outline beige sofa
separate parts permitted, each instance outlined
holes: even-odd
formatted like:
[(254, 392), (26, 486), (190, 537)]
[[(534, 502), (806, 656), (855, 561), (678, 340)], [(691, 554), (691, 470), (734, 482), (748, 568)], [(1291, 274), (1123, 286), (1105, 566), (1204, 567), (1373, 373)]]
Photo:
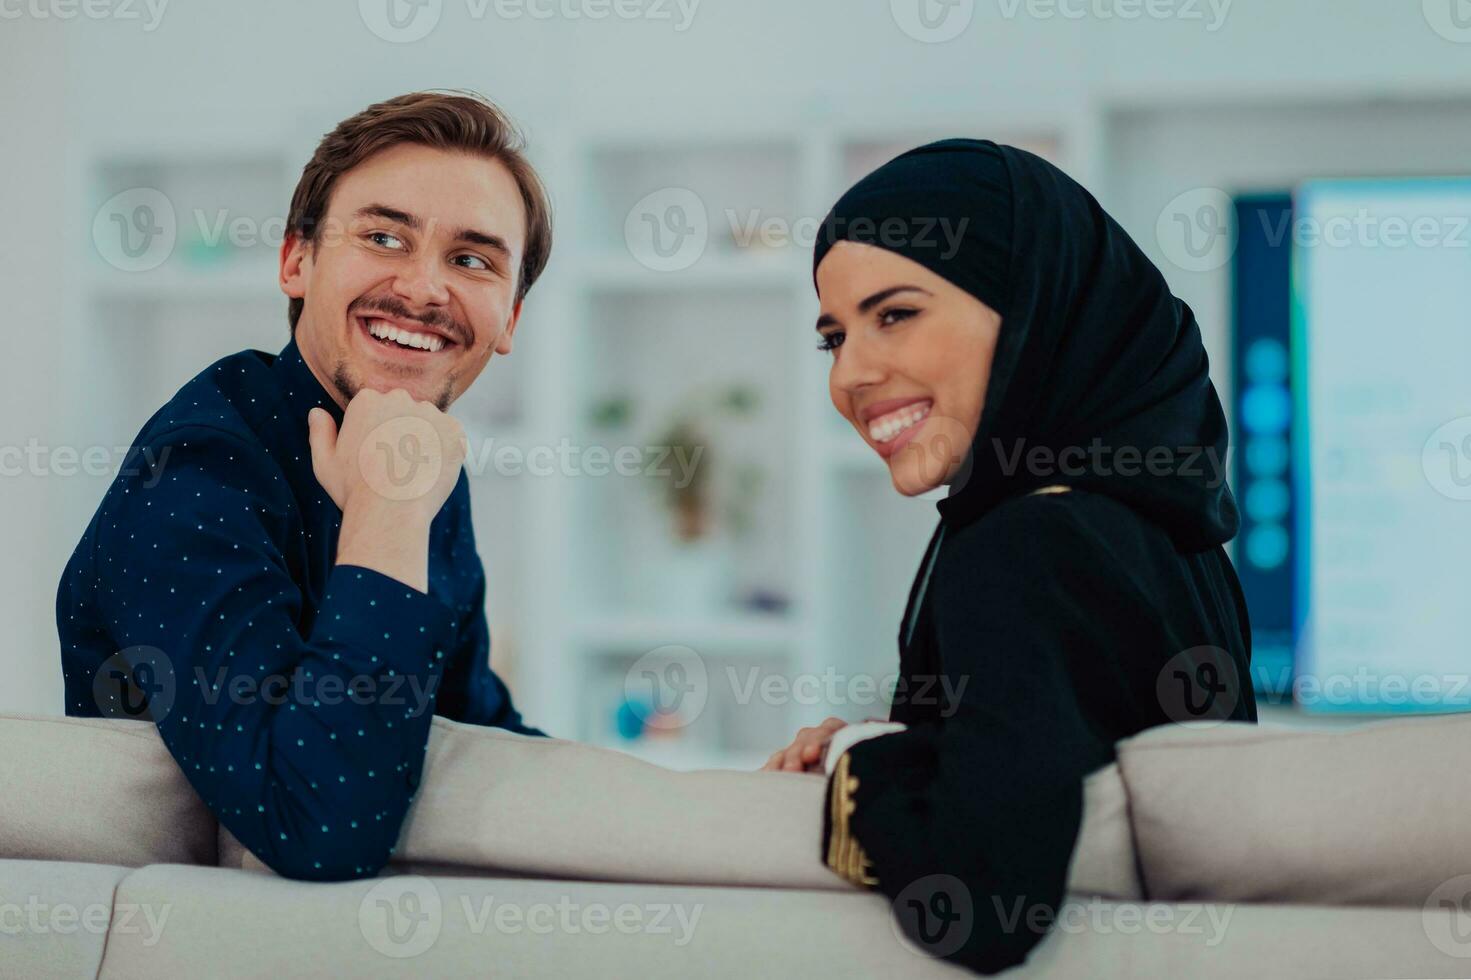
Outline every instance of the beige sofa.
[[(965, 975), (900, 939), (885, 897), (848, 888), (817, 860), (822, 781), (797, 774), (672, 773), (622, 755), (566, 742), (525, 738), (436, 719), (421, 790), (401, 837), (397, 864), (375, 879), (331, 885), (279, 879), (223, 832), (194, 794), (147, 723), (0, 715), (0, 977), (344, 976), (934, 977)], [(1017, 977), (1471, 977), (1471, 715), (1384, 723), (1332, 734), (1231, 725), (1153, 730), (1120, 745), (1119, 762), (1089, 778), (1084, 826), (1070, 871), (1070, 899)], [(957, 917), (1003, 914), (984, 896), (952, 896)]]

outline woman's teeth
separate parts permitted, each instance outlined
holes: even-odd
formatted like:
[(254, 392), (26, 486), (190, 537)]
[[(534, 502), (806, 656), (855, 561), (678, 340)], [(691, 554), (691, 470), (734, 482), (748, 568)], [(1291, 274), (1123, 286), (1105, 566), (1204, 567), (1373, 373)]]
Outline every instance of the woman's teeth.
[(417, 333), (401, 329), (382, 320), (368, 319), (366, 323), (369, 333), (376, 338), (392, 341), (402, 346), (436, 352), (443, 348), (445, 341), (436, 335)]
[(869, 433), (874, 442), (883, 443), (891, 441), (906, 430), (920, 423), (930, 414), (932, 403), (925, 402), (908, 406), (876, 418), (869, 423)]

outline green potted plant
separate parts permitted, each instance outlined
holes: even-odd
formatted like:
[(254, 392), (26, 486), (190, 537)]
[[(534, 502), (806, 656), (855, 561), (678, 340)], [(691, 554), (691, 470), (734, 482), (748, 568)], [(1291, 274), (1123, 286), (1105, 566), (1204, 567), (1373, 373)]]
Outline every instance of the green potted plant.
[[(723, 426), (746, 424), (756, 414), (760, 400), (756, 389), (746, 384), (733, 384), (721, 388), (698, 390), (683, 397), (666, 415), (652, 444), (668, 464), (649, 472), (647, 482), (656, 493), (665, 515), (663, 540), (641, 542), (636, 576), (644, 603), (683, 612), (709, 608), (727, 601), (731, 544), (751, 527), (752, 509), (765, 476), (759, 465), (715, 448)], [(605, 428), (624, 427), (636, 414), (632, 398), (622, 394), (599, 403), (593, 410), (594, 423)]]

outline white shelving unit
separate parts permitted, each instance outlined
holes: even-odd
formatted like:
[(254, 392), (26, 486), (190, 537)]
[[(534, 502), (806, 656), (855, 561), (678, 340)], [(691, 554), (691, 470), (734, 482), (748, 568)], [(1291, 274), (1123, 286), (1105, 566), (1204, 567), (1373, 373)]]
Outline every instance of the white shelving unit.
[[(506, 676), (527, 719), (556, 735), (595, 742), (676, 768), (756, 768), (799, 727), (834, 713), (858, 719), (887, 713), (869, 694), (839, 705), (810, 695), (814, 683), (863, 692), (897, 668), (894, 636), (912, 575), (936, 518), (930, 500), (905, 500), (891, 489), (886, 469), (827, 403), (827, 357), (815, 350), (810, 240), (772, 246), (740, 238), (769, 217), (810, 233), (842, 190), (872, 167), (904, 149), (943, 135), (974, 131), (1029, 146), (1069, 164), (1070, 126), (1039, 129), (1020, 120), (950, 119), (843, 130), (685, 131), (674, 141), (663, 131), (536, 135), (533, 157), (554, 196), (558, 239), (549, 273), (532, 293), (512, 357), (496, 360), (454, 410), (472, 437), (472, 489), (479, 547), (487, 569), (495, 667)], [(88, 421), (92, 439), (122, 445), (177, 387), (216, 358), (249, 347), (277, 352), (287, 341), (284, 297), (277, 291), (275, 247), (233, 248), (200, 240), (223, 212), (264, 223), (283, 214), (315, 136), (296, 133), (271, 152), (186, 140), (137, 152), (97, 151), (84, 167), (94, 209), (118, 193), (141, 187), (159, 190), (173, 203), (179, 236), (168, 259), (148, 271), (125, 271), (89, 254), (84, 293), (92, 377), (116, 411)], [(751, 401), (743, 414), (705, 411), (705, 458), (717, 505), (740, 504), (746, 517), (738, 533), (712, 504), (712, 535), (691, 554), (678, 546), (657, 478), (589, 474), (587, 447), (655, 447), (683, 407), (732, 388)], [(698, 259), (675, 271), (659, 271), (626, 231), (638, 202), (672, 187), (694, 192), (706, 212), (708, 234)], [(495, 447), (554, 448), (566, 443), (582, 454), (569, 472), (507, 474), (495, 466)], [(678, 691), (649, 686), (684, 682), (669, 666), (696, 667), (704, 681), (676, 708)], [(595, 411), (622, 404), (622, 424), (599, 424)], [(735, 474), (760, 475), (753, 487), (730, 489)], [(642, 692), (671, 710), (663, 716), (638, 700)]]
[[(801, 727), (834, 713), (855, 719), (887, 714), (887, 706), (868, 692), (898, 667), (894, 637), (912, 576), (936, 519), (932, 500), (908, 500), (893, 492), (885, 466), (831, 409), (826, 390), (827, 357), (815, 350), (810, 240), (772, 245), (738, 240), (770, 218), (809, 236), (843, 188), (900, 151), (946, 134), (983, 131), (1065, 161), (1068, 132), (955, 119), (855, 129), (688, 133), (582, 133), (561, 141), (547, 177), (557, 197), (559, 242), (553, 264), (531, 303), (556, 305), (527, 331), (527, 352), (560, 359), (561, 372), (545, 364), (531, 373), (559, 376), (555, 409), (527, 419), (530, 430), (571, 434), (576, 444), (643, 444), (654, 439), (684, 389), (745, 383), (759, 393), (750, 433), (725, 433), (709, 441), (712, 456), (746, 451), (765, 471), (748, 533), (727, 543), (735, 568), (733, 587), (669, 609), (629, 586), (668, 564), (672, 522), (644, 481), (559, 476), (555, 491), (540, 494), (546, 577), (527, 587), (543, 598), (518, 654), (517, 680), (527, 714), (556, 733), (614, 747), (675, 768), (756, 768)], [(649, 222), (637, 211), (689, 205), (687, 193), (704, 208), (704, 247), (677, 269), (660, 271), (664, 258), (636, 231)], [(630, 425), (608, 432), (590, 422), (590, 405), (620, 396), (636, 405)], [(779, 611), (754, 611), (739, 600), (754, 588), (778, 600)], [(670, 709), (662, 718), (649, 712), (655, 702)]]
[(184, 137), (163, 143), (95, 149), (84, 155), (89, 249), (81, 269), (81, 310), (87, 342), (81, 346), (98, 403), (113, 410), (82, 421), (87, 436), (105, 445), (125, 445), (168, 396), (212, 361), (248, 347), (277, 351), (286, 342), (285, 297), (277, 290), (271, 215), (283, 216), (295, 180), (289, 147), (234, 146), (206, 139)]
[[(1339, 172), (1347, 142), (1357, 146), (1384, 127), (1388, 110), (1327, 99), (1294, 105), (1263, 99), (1230, 104), (1145, 99), (1136, 93), (1116, 105), (1065, 100), (1050, 112), (935, 119), (877, 119), (859, 127), (741, 131), (725, 128), (604, 132), (588, 131), (537, 140), (558, 205), (558, 249), (548, 276), (532, 298), (538, 321), (525, 330), (525, 430), (551, 440), (568, 434), (587, 445), (611, 437), (588, 424), (588, 404), (620, 384), (665, 409), (682, 386), (726, 380), (721, 371), (748, 371), (768, 411), (757, 420), (762, 463), (782, 477), (765, 485), (756, 510), (763, 527), (742, 568), (788, 603), (780, 615), (739, 608), (733, 596), (661, 612), (608, 585), (669, 558), (652, 544), (660, 530), (649, 495), (590, 478), (558, 478), (540, 483), (528, 505), (525, 602), (511, 618), (536, 626), (518, 643), (515, 682), (528, 715), (558, 734), (603, 744), (676, 768), (754, 768), (801, 726), (834, 714), (853, 720), (887, 714), (887, 706), (854, 681), (883, 681), (897, 669), (896, 636), (912, 576), (936, 519), (932, 500), (905, 500), (891, 488), (886, 469), (828, 404), (825, 356), (815, 352), (810, 247), (731, 247), (727, 209), (737, 207), (737, 228), (753, 228), (749, 212), (816, 225), (843, 189), (898, 152), (950, 134), (983, 134), (1051, 158), (1094, 192), (1161, 267), (1175, 291), (1195, 308), (1214, 364), (1228, 363), (1228, 267), (1201, 273), (1175, 267), (1155, 233), (1156, 219), (1176, 195), (1200, 187), (1291, 187), (1304, 177)], [(701, 257), (678, 271), (650, 270), (623, 239), (629, 213), (649, 196), (671, 188), (694, 191), (708, 214), (709, 241)], [(1394, 109), (1403, 142), (1367, 161), (1367, 171), (1394, 172), (1408, 158), (1448, 171), (1464, 168), (1467, 103), (1424, 101)], [(699, 708), (630, 740), (614, 721), (628, 692), (644, 693), (672, 706), (694, 663), (703, 668), (691, 697)], [(1214, 373), (1223, 401), (1230, 399), (1231, 378), (1218, 366)], [(659, 363), (706, 365), (664, 375)], [(633, 442), (654, 431), (633, 425)], [(497, 550), (482, 533), (482, 554)]]
[[(949, 134), (977, 133), (1031, 148), (1055, 160), (1099, 195), (1196, 310), (1217, 365), (1226, 362), (1228, 273), (1193, 274), (1171, 266), (1151, 236), (1160, 208), (1190, 187), (1284, 187), (1309, 174), (1335, 172), (1345, 144), (1409, 116), (1403, 140), (1365, 160), (1364, 170), (1389, 172), (1405, 157), (1451, 172), (1465, 159), (1464, 104), (1429, 101), (1393, 111), (1369, 105), (1326, 115), (1320, 107), (1265, 104), (1190, 108), (1135, 99), (1120, 108), (1063, 102), (1046, 111), (964, 118), (871, 120), (844, 126), (749, 129), (652, 126), (643, 131), (536, 131), (532, 154), (555, 199), (557, 242), (549, 271), (533, 292), (511, 358), (497, 359), (453, 410), (472, 435), (472, 488), (478, 543), (487, 569), (494, 664), (510, 682), (526, 718), (556, 735), (595, 742), (668, 766), (754, 768), (796, 731), (833, 713), (854, 720), (886, 713), (873, 691), (897, 668), (895, 638), (909, 584), (936, 518), (932, 500), (905, 500), (891, 489), (886, 469), (827, 403), (826, 357), (815, 350), (809, 242), (741, 245), (740, 236), (770, 218), (810, 232), (842, 191), (874, 166), (906, 148)], [(174, 205), (179, 236), (166, 262), (141, 273), (110, 266), (99, 243), (84, 256), (80, 296), (64, 298), (86, 324), (77, 352), (102, 411), (74, 420), (78, 440), (122, 446), (171, 392), (214, 359), (249, 346), (276, 352), (286, 343), (285, 303), (276, 286), (275, 248), (209, 246), (221, 211), (263, 222), (282, 215), (317, 133), (284, 133), (276, 149), (199, 136), (80, 154), (71, 179), (84, 189), (74, 223), (86, 228), (111, 196), (141, 186), (163, 191)], [(681, 402), (734, 386), (754, 395), (749, 412), (709, 424), (706, 462), (718, 487), (736, 466), (762, 474), (755, 491), (734, 495), (748, 517), (743, 533), (720, 527), (705, 557), (679, 552), (658, 482), (645, 477), (497, 471), (494, 450), (571, 447), (581, 466), (588, 448), (656, 445)], [(635, 234), (671, 202), (670, 189), (692, 192), (705, 213), (703, 250), (676, 269)], [(89, 513), (103, 487), (77, 482), (75, 508)], [(599, 423), (598, 408), (623, 404), (619, 424)], [(1271, 148), (1253, 137), (1275, 133)]]

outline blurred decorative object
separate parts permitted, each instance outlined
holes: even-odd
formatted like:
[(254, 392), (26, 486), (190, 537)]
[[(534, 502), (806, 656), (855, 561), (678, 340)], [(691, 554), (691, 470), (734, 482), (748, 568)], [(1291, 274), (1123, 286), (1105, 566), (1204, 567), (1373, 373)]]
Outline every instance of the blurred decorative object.
[(698, 392), (688, 396), (673, 410), (672, 419), (655, 445), (679, 465), (664, 467), (654, 474), (663, 484), (665, 500), (671, 512), (676, 539), (693, 543), (714, 531), (714, 512), (722, 507), (730, 530), (739, 535), (750, 527), (752, 503), (764, 477), (757, 464), (745, 461), (722, 465), (717, 454), (711, 454), (709, 432), (723, 419), (750, 420), (759, 406), (759, 395), (753, 387), (741, 383), (713, 392)]
[(627, 396), (614, 396), (595, 403), (589, 410), (589, 418), (594, 427), (605, 429), (619, 428), (627, 424), (632, 414), (633, 408), (631, 399)]
[(619, 704), (615, 713), (615, 727), (619, 736), (628, 740), (635, 740), (642, 736), (644, 731), (644, 719), (653, 710), (651, 705), (643, 704), (635, 704), (625, 697)]
[(731, 537), (739, 537), (751, 526), (750, 506), (762, 479), (758, 466), (748, 462), (724, 462), (722, 457), (711, 452), (712, 433), (723, 420), (747, 421), (754, 414), (760, 398), (752, 387), (736, 384), (720, 390), (697, 392), (687, 396), (676, 406), (662, 436), (655, 441), (657, 451), (667, 453), (672, 465), (656, 469), (652, 475), (662, 484), (663, 499), (672, 519), (673, 539), (662, 542), (657, 559), (643, 564), (652, 574), (648, 596), (656, 606), (676, 613), (711, 609), (727, 601), (731, 571)]
[(681, 542), (693, 542), (702, 538), (710, 531), (709, 469), (701, 465), (708, 441), (689, 419), (679, 418), (658, 441), (660, 450), (669, 452), (673, 459), (689, 461), (691, 467), (686, 475), (671, 468), (666, 471), (669, 475), (657, 474), (663, 483), (666, 503), (672, 512), (675, 535)]
[(186, 241), (182, 255), (189, 264), (195, 266), (213, 266), (227, 259), (235, 258), (238, 250), (228, 242), (218, 241), (212, 243), (197, 235), (191, 235)]
[(791, 605), (791, 598), (784, 593), (774, 590), (762, 588), (750, 589), (742, 598), (741, 604), (747, 608), (757, 612), (769, 614), (779, 614), (787, 612)]
[[(648, 607), (678, 613), (713, 610), (728, 601), (732, 543), (752, 528), (754, 504), (765, 478), (759, 463), (714, 454), (711, 448), (722, 423), (746, 423), (756, 414), (761, 400), (756, 389), (745, 383), (733, 383), (723, 387), (690, 392), (675, 403), (651, 445), (654, 462), (645, 475), (659, 494), (669, 516), (668, 535), (646, 545), (637, 566), (634, 591)], [(617, 393), (593, 404), (589, 410), (590, 421), (599, 428), (610, 429), (626, 427), (637, 414), (633, 396)]]

